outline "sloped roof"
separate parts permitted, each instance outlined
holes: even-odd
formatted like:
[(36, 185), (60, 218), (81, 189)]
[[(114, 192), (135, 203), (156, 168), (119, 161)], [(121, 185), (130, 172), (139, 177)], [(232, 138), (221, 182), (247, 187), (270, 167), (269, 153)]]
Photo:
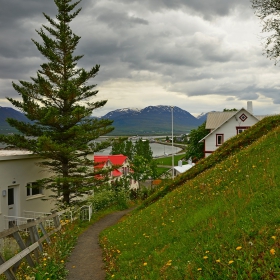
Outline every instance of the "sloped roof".
[(180, 173), (183, 173), (191, 168), (195, 165), (193, 162), (192, 164), (188, 164), (180, 166), (175, 166), (174, 169)]
[[(109, 161), (108, 156), (96, 156), (95, 154), (94, 158), (94, 162), (96, 165), (95, 166), (96, 168), (100, 168), (104, 167), (104, 166), (108, 161), (108, 159)], [(97, 162), (99, 164), (96, 164)]]
[[(113, 165), (123, 165), (125, 161), (127, 158), (128, 157), (121, 154), (118, 155), (105, 155), (107, 156), (101, 155), (95, 155), (94, 158), (95, 168), (103, 168), (105, 164), (109, 161)], [(116, 169), (112, 171), (113, 178), (114, 177), (118, 177), (122, 175), (122, 172)], [(96, 164), (97, 163), (99, 164)]]
[(113, 177), (118, 177), (122, 175), (122, 172), (118, 171), (120, 170), (115, 169), (112, 173)]
[(125, 161), (127, 158), (128, 157), (121, 154), (117, 155), (109, 155), (108, 158), (114, 165), (122, 165)]
[(206, 125), (205, 127), (206, 129), (210, 129), (212, 130), (220, 126), (226, 121), (236, 114), (239, 111), (231, 111), (227, 112), (209, 112), (207, 115)]
[(125, 161), (127, 158), (128, 157), (121, 154), (117, 155), (94, 155), (94, 162), (96, 163), (100, 163), (101, 167), (103, 162), (103, 166), (108, 160), (114, 165), (123, 165)]
[[(259, 121), (261, 119), (259, 119), (247, 110), (243, 108), (237, 111), (227, 112), (210, 112), (212, 113), (221, 113), (219, 114), (221, 115), (217, 114), (216, 117), (220, 120), (216, 121), (216, 123), (217, 126), (214, 127), (212, 131), (199, 141), (200, 142), (201, 142), (206, 139), (206, 138), (212, 134), (219, 128), (223, 125), (230, 119), (241, 112), (243, 110), (244, 110), (250, 115), (254, 118)], [(214, 114), (209, 118), (211, 118), (211, 122), (209, 123), (209, 127), (206, 127), (206, 129), (211, 129), (210, 126), (214, 126), (215, 124), (214, 117), (215, 115)], [(207, 117), (206, 125), (207, 125), (209, 114), (211, 114), (209, 113)], [(227, 113), (231, 113), (232, 114), (227, 114)], [(224, 113), (224, 117), (222, 116)], [(259, 117), (261, 117), (260, 115)]]

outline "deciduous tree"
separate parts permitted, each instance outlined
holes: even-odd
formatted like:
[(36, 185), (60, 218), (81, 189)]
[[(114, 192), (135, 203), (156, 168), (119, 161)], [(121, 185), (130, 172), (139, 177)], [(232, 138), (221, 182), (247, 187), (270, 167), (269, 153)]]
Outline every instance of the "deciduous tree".
[(263, 27), (262, 31), (267, 34), (265, 41), (265, 53), (267, 57), (275, 61), (275, 65), (279, 62), (280, 48), (280, 39), (279, 41), (280, 35), (280, 0), (251, 0), (252, 6), (255, 11), (256, 16), (260, 18)]
[(187, 148), (186, 157), (186, 159), (192, 158), (194, 161), (198, 159), (200, 159), (204, 157), (204, 143), (199, 143), (200, 140), (206, 136), (209, 132), (207, 129), (205, 129), (206, 122), (205, 122), (196, 129), (191, 130), (191, 131), (188, 136), (189, 138), (189, 144)]

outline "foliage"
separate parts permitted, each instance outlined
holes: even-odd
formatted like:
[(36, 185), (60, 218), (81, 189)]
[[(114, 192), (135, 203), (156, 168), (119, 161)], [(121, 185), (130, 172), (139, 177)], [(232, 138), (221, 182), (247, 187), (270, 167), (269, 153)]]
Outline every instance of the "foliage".
[(130, 175), (134, 180), (139, 181), (148, 179), (150, 177), (154, 178), (157, 177), (157, 168), (155, 163), (153, 160), (153, 154), (149, 142), (145, 140), (139, 139), (133, 144), (131, 140), (128, 140), (124, 138), (121, 138), (114, 141), (112, 145), (112, 154), (121, 154), (125, 155), (129, 158), (133, 171)]
[(269, 132), (280, 125), (280, 116), (277, 115), (264, 118), (249, 129), (240, 134), (239, 134), (225, 142), (222, 146), (209, 156), (199, 161), (199, 163), (194, 166), (189, 170), (183, 174), (176, 177), (174, 181), (169, 184), (167, 184), (156, 193), (152, 195), (147, 199), (143, 205), (143, 207), (148, 205), (161, 198), (171, 191), (180, 186), (185, 182), (194, 178), (201, 173), (212, 167), (218, 163), (242, 149), (250, 145)]
[(189, 136), (189, 143), (186, 154), (186, 159), (192, 158), (194, 162), (204, 157), (204, 144), (203, 142), (199, 143), (199, 141), (205, 137), (209, 132), (209, 130), (205, 129), (206, 122), (205, 122), (196, 129), (191, 130), (191, 131), (188, 136)]
[(226, 109), (226, 108), (222, 111), (224, 112), (228, 112), (239, 111), (235, 108), (231, 109)]
[(79, 14), (81, 8), (73, 11), (80, 1), (71, 4), (71, 0), (55, 0), (58, 12), (55, 20), (44, 14), (50, 26), (43, 25), (37, 32), (44, 43), (33, 41), (39, 51), (46, 59), (35, 77), (31, 78), (32, 82), (21, 81), (17, 84), (13, 83), (13, 87), (22, 96), (22, 102), (16, 99), (8, 98), (11, 103), (23, 112), (32, 123), (25, 122), (12, 119), (8, 119), (8, 123), (22, 134), (6, 135), (0, 135), (0, 142), (22, 149), (27, 149), (44, 159), (41, 165), (49, 169), (54, 175), (41, 181), (42, 185), (54, 191), (56, 197), (62, 196), (62, 202), (66, 204), (77, 201), (77, 197), (87, 192), (96, 181), (92, 169), (92, 162), (86, 156), (109, 145), (109, 143), (96, 144), (93, 140), (112, 131), (111, 121), (90, 118), (93, 110), (105, 105), (107, 101), (92, 102), (91, 98), (97, 94), (96, 85), (88, 84), (89, 80), (97, 75), (100, 66), (96, 65), (88, 71), (77, 67), (77, 63), (83, 55), (75, 55), (74, 52), (81, 37), (74, 34), (69, 25), (74, 18)]
[[(279, 182), (280, 170), (279, 166), (280, 140), (280, 116), (267, 119), (248, 130), (247, 136), (242, 135), (242, 140), (238, 137), (232, 139), (224, 151), (220, 150), (219, 159), (207, 170), (181, 184), (178, 188), (147, 208), (136, 211), (124, 221), (104, 231), (100, 239), (105, 252), (105, 258), (111, 260), (107, 265), (108, 278), (121, 279), (203, 279), (207, 280), (218, 279), (279, 279), (280, 236), (279, 215), (279, 199), (280, 193)], [(236, 149), (227, 156), (223, 156), (233, 145)], [(206, 164), (204, 159), (200, 165)], [(278, 122), (278, 128), (273, 121)]]
[(278, 0), (251, 0), (252, 6), (255, 11), (256, 16), (261, 20), (263, 27), (262, 32), (269, 34), (267, 35), (265, 43), (265, 52), (268, 58), (274, 60), (276, 65), (279, 61), (280, 49), (279, 39), (280, 35), (279, 23), (280, 5)]

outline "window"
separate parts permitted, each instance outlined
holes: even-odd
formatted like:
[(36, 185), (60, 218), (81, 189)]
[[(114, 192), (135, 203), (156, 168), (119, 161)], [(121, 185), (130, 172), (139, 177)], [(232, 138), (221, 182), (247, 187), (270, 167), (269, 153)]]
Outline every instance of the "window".
[(224, 140), (224, 135), (222, 134), (216, 134), (216, 146), (221, 146), (223, 144)]
[(13, 205), (14, 203), (14, 188), (9, 188), (8, 191), (8, 205)]
[(27, 196), (31, 196), (35, 195), (42, 194), (42, 188), (40, 187), (39, 186), (37, 182), (30, 182), (32, 183), (28, 183), (27, 186)]
[(236, 127), (237, 133), (238, 134), (242, 133), (243, 132), (249, 128), (250, 127)]

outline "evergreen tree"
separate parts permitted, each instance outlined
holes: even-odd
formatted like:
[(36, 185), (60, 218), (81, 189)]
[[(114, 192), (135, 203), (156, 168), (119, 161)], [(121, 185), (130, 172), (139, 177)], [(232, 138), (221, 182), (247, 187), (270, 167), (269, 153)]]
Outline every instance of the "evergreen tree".
[(31, 82), (19, 81), (19, 84), (13, 83), (13, 87), (22, 96), (22, 101), (10, 98), (6, 98), (27, 116), (31, 123), (26, 123), (9, 118), (7, 122), (21, 133), (13, 135), (0, 135), (0, 142), (23, 149), (27, 149), (44, 159), (41, 165), (52, 171), (54, 175), (41, 181), (44, 187), (49, 188), (55, 192), (57, 196), (62, 196), (62, 203), (69, 205), (73, 199), (87, 192), (96, 181), (93, 170), (93, 162), (86, 157), (90, 154), (109, 145), (105, 142), (96, 144), (93, 140), (112, 131), (112, 121), (106, 120), (97, 120), (90, 117), (93, 110), (105, 105), (107, 101), (91, 102), (91, 98), (97, 94), (96, 85), (87, 83), (90, 79), (95, 77), (99, 71), (100, 65), (93, 66), (89, 71), (77, 67), (77, 62), (84, 56), (73, 54), (81, 37), (72, 32), (69, 24), (78, 15), (81, 10), (75, 8), (81, 1), (71, 4), (72, 0), (54, 0), (58, 10), (56, 20), (43, 13), (50, 26), (43, 25), (37, 32), (42, 39), (42, 43), (32, 40), (41, 54), (48, 60), (41, 65), (36, 77), (31, 77)]

